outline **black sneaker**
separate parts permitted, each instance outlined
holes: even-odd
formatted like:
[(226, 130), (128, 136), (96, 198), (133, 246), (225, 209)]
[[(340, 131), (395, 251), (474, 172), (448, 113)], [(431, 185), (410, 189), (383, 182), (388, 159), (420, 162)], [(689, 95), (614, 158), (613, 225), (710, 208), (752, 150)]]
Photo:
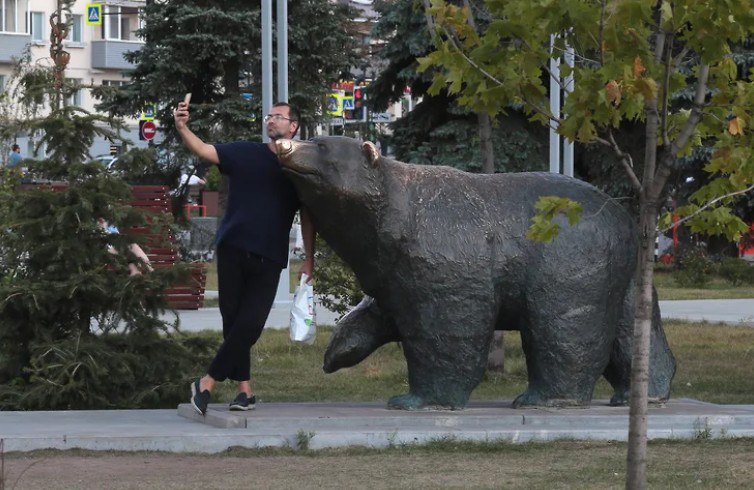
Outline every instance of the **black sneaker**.
[(240, 392), (230, 404), (230, 410), (237, 411), (246, 411), (254, 409), (256, 401), (256, 396), (252, 394), (249, 398), (244, 392)]
[(191, 403), (193, 407), (196, 411), (202, 415), (205, 415), (207, 410), (208, 404), (210, 400), (210, 394), (209, 390), (200, 391), (200, 382), (201, 381), (197, 380), (191, 384)]

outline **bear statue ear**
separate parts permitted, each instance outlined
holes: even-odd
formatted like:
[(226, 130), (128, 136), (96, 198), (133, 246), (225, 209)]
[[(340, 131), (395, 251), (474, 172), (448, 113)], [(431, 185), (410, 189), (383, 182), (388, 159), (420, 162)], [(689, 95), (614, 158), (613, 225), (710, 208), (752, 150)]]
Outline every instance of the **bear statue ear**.
[(373, 142), (367, 141), (362, 144), (362, 151), (367, 158), (371, 164), (374, 168), (379, 167), (380, 153)]

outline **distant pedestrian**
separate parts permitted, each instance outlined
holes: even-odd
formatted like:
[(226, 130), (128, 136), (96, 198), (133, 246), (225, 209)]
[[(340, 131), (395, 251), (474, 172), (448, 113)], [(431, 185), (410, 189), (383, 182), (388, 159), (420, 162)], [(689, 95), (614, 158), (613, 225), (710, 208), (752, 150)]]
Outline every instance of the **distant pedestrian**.
[[(151, 272), (153, 269), (150, 260), (147, 255), (136, 242), (129, 244), (129, 252), (137, 259), (136, 261), (130, 260), (128, 262), (129, 276), (142, 275), (142, 267)], [(116, 226), (108, 224), (104, 218), (98, 218), (98, 226), (107, 234), (120, 234), (119, 230)], [(107, 248), (110, 253), (114, 255), (118, 255), (118, 253), (113, 246), (108, 244)]]
[(21, 154), (21, 150), (19, 144), (12, 144), (12, 150), (9, 156), (9, 160), (7, 166), (9, 168), (20, 170), (19, 164), (23, 157)]

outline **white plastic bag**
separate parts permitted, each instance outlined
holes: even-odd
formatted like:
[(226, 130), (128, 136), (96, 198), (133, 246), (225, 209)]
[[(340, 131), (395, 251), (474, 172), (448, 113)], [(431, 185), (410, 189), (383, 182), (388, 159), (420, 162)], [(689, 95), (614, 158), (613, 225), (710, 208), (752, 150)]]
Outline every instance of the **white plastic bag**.
[(290, 319), (290, 339), (294, 342), (301, 342), (310, 345), (314, 343), (316, 334), (316, 330), (314, 304), (313, 285), (306, 282), (308, 278), (306, 274), (302, 274), (299, 286), (295, 290)]

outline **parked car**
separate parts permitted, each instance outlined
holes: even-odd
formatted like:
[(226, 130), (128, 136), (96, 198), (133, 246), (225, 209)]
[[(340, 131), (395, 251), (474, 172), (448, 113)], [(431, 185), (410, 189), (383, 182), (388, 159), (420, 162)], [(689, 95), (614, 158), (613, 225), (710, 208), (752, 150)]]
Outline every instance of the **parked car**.
[(95, 161), (101, 164), (106, 167), (109, 171), (118, 159), (119, 157), (108, 154), (102, 154), (92, 158), (91, 161)]

